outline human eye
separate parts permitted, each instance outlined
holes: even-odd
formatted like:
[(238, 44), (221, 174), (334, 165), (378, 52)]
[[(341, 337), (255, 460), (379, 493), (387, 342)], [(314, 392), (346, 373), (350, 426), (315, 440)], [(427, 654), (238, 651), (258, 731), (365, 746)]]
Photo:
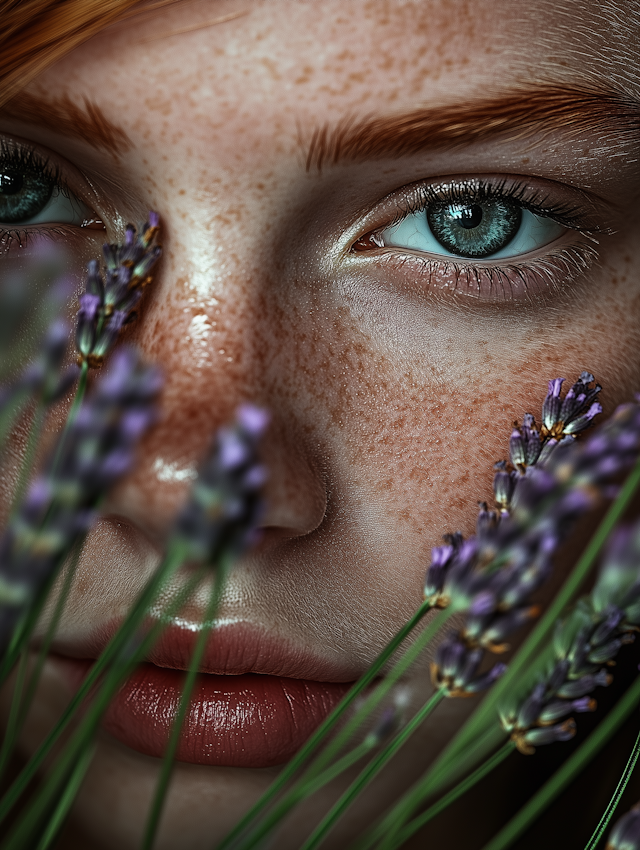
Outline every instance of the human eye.
[(10, 143), (5, 140), (0, 143), (0, 232), (6, 236), (39, 225), (69, 225), (79, 227), (95, 222), (95, 216), (90, 208), (72, 192), (65, 182), (58, 167), (34, 149), (26, 146)]
[(527, 297), (557, 288), (585, 270), (594, 261), (596, 241), (594, 234), (601, 231), (594, 219), (593, 208), (578, 191), (538, 185), (533, 180), (518, 178), (465, 178), (410, 186), (382, 205), (396, 204), (393, 220), (368, 232), (353, 243), (351, 253), (374, 252), (391, 260), (401, 258), (404, 266), (413, 261), (418, 272), (427, 274), (430, 289), (449, 290), (487, 300)]

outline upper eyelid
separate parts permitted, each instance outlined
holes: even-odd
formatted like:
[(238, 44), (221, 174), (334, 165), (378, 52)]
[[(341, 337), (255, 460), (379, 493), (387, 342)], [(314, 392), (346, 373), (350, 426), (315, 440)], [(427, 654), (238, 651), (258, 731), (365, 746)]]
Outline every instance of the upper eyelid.
[[(535, 192), (555, 200), (556, 205), (569, 202), (577, 211), (571, 222), (554, 217), (562, 225), (586, 234), (612, 233), (613, 229), (608, 221), (613, 218), (612, 211), (606, 202), (581, 189), (570, 187), (548, 179), (526, 175), (485, 173), (442, 175), (412, 182), (390, 192), (350, 227), (348, 237), (349, 242), (348, 253), (357, 240), (368, 234), (374, 233), (396, 224), (409, 214), (425, 209), (424, 194), (425, 188), (436, 186), (458, 186), (469, 185), (474, 181), (482, 181), (496, 185), (530, 184)], [(525, 203), (525, 207), (536, 213), (535, 205)]]

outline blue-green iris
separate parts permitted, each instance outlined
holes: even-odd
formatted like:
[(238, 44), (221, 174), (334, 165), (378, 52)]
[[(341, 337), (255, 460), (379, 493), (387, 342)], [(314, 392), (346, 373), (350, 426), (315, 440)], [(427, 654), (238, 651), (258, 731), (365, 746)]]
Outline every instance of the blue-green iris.
[(426, 211), (427, 221), (436, 240), (451, 253), (468, 258), (484, 258), (496, 253), (506, 246), (516, 235), (521, 225), (522, 211), (520, 207), (506, 200), (495, 198), (469, 203), (457, 203), (443, 202), (430, 205)]
[(26, 222), (40, 212), (46, 205), (51, 197), (54, 185), (45, 175), (27, 171), (20, 171), (0, 167), (0, 223), (10, 223), (15, 224)]

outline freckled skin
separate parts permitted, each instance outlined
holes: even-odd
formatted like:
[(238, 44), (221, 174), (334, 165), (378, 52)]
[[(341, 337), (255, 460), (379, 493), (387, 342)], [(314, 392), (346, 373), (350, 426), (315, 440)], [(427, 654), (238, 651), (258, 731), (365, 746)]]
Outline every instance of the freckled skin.
[[(94, 100), (131, 141), (131, 148), (103, 167), (117, 172), (121, 195), (106, 185), (105, 199), (127, 219), (141, 219), (149, 208), (161, 212), (165, 252), (157, 278), (130, 336), (166, 373), (162, 421), (144, 443), (136, 472), (111, 496), (108, 508), (120, 520), (102, 524), (89, 542), (61, 635), (84, 635), (93, 621), (123, 613), (151, 568), (187, 486), (184, 481), (158, 478), (158, 462), (182, 469), (198, 463), (213, 431), (246, 399), (264, 405), (274, 414), (263, 453), (271, 471), (264, 541), (233, 573), (221, 614), (254, 621), (350, 664), (355, 678), (417, 606), (430, 550), (447, 530), (473, 531), (476, 500), (490, 498), (493, 461), (505, 457), (511, 422), (539, 409), (548, 378), (591, 369), (604, 386), (607, 411), (639, 387), (640, 248), (628, 216), (639, 190), (629, 174), (620, 191), (618, 175), (592, 139), (549, 147), (501, 143), (306, 173), (304, 147), (318, 125), (341, 118), (450, 102), (553, 70), (554, 52), (546, 69), (535, 40), (553, 36), (553, 13), (545, 2), (532, 2), (523, 19), (508, 0), (319, 3), (241, 0), (217, 3), (191, 2), (158, 10), (107, 30), (45, 72), (31, 86), (33, 92)], [(485, 304), (433, 287), (412, 267), (348, 253), (351, 244), (368, 230), (354, 226), (390, 193), (412, 182), (437, 176), (503, 172), (547, 179), (598, 193), (617, 208), (616, 236), (601, 235), (598, 261), (567, 290), (550, 290), (539, 299)], [(217, 769), (178, 764), (157, 848), (211, 847), (271, 782), (278, 770)], [(140, 836), (159, 765), (105, 737), (73, 815), (87, 846), (133, 848)], [(336, 832), (333, 847), (341, 847), (376, 814), (385, 799), (414, 779), (471, 707), (450, 701), (411, 749)], [(64, 686), (49, 672), (23, 747), (28, 751), (63, 703)], [(297, 848), (311, 818), (347, 784), (341, 779), (296, 817), (277, 846)], [(216, 26), (168, 37), (171, 32), (246, 8), (249, 14)], [(578, 32), (565, 34), (578, 82), (584, 58)], [(429, 691), (423, 669), (413, 682), (415, 703)], [(572, 2), (582, 17), (596, 15), (598, 4)], [(65, 156), (64, 142), (51, 137), (48, 143)]]

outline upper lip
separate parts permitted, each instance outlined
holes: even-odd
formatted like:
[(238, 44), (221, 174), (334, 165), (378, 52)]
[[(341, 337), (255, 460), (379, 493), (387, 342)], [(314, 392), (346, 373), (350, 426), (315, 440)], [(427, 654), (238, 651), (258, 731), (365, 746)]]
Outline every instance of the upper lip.
[[(351, 682), (360, 674), (351, 664), (327, 658), (307, 647), (299, 645), (297, 641), (271, 633), (267, 628), (245, 621), (216, 626), (211, 631), (199, 669), (201, 673), (224, 675), (238, 675), (253, 673), (328, 682)], [(169, 624), (163, 629), (160, 637), (143, 659), (160, 667), (182, 670), (188, 669), (198, 635), (198, 629)], [(68, 656), (80, 658), (97, 658), (119, 627), (119, 621), (113, 621), (93, 631), (90, 641), (83, 641), (83, 646), (65, 642), (56, 646), (54, 651)]]

